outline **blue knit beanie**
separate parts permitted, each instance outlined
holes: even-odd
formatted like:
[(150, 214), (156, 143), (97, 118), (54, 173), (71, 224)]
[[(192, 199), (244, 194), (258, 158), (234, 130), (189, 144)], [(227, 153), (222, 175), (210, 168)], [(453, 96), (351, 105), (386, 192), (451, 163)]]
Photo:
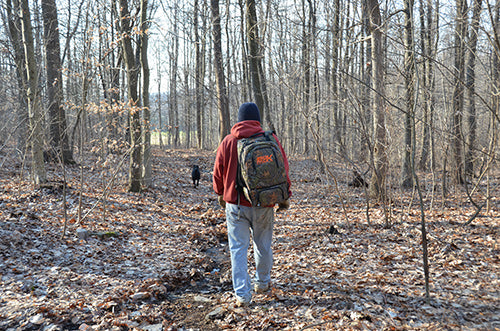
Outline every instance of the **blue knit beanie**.
[(261, 121), (260, 117), (260, 113), (258, 108), (256, 104), (251, 102), (247, 102), (242, 104), (239, 108), (238, 115), (238, 122), (239, 122), (247, 120), (255, 120), (260, 122)]

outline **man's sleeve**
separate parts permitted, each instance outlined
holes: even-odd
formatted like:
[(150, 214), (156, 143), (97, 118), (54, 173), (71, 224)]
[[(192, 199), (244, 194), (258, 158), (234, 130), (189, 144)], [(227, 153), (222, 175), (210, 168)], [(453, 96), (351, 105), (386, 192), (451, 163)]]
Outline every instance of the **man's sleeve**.
[(216, 156), (213, 173), (213, 188), (216, 194), (219, 195), (223, 195), (224, 191), (223, 176), (224, 167), (223, 156), (223, 143), (221, 143), (218, 148), (217, 151)]

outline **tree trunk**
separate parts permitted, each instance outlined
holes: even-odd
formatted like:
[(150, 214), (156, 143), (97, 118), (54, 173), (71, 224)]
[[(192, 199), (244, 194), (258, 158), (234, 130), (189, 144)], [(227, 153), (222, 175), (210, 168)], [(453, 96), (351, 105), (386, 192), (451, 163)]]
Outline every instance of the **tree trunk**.
[(219, 141), (222, 141), (223, 138), (230, 133), (230, 121), (229, 108), (226, 88), (222, 54), (221, 39), (221, 21), (219, 11), (219, 0), (211, 0), (212, 22), (212, 26), (214, 49), (214, 66), (217, 91), (217, 98), (219, 113)]
[[(332, 32), (332, 41), (333, 45), (332, 49), (331, 86), (333, 94), (332, 95), (333, 100), (332, 104), (332, 112), (331, 116), (333, 117), (334, 127), (333, 137), (335, 146), (335, 151), (341, 151), (341, 155), (345, 153), (342, 147), (342, 141), (341, 130), (339, 120), (339, 99), (340, 95), (339, 90), (339, 72), (340, 50), (341, 39), (340, 20), (340, 0), (334, 0), (334, 8)], [(329, 79), (326, 77), (328, 86)]]
[(423, 127), (421, 149), (421, 154), (419, 164), (419, 168), (423, 170), (426, 169), (430, 145), (430, 111), (432, 104), (431, 78), (430, 69), (432, 65), (432, 42), (431, 44), (432, 36), (431, 32), (432, 30), (432, 0), (427, 0), (427, 13), (425, 7), (424, 0), (420, 0), (419, 10), (420, 26), (420, 43), (423, 57), (422, 64), (422, 79), (423, 101)]
[(111, 123), (109, 131), (110, 131), (110, 136), (115, 139), (118, 139), (119, 134), (120, 122), (120, 115), (116, 107), (119, 103), (122, 98), (120, 91), (120, 68), (122, 65), (122, 61), (123, 57), (120, 49), (117, 55), (119, 59), (115, 60), (113, 55), (112, 60), (113, 67), (111, 70), (111, 88), (112, 92), (110, 94), (111, 105), (112, 107), (110, 122)]
[[(333, 6), (335, 6), (332, 13), (332, 8), (328, 5), (325, 6), (326, 28), (327, 33), (326, 34), (324, 44), (324, 66), (323, 70), (326, 100), (331, 100), (332, 105), (330, 109), (327, 110), (325, 123), (328, 129), (332, 127), (332, 118), (335, 112), (336, 103), (335, 96), (332, 92), (332, 87), (334, 79), (332, 73), (335, 72), (336, 62), (338, 57), (335, 52), (336, 48), (335, 31), (335, 25), (336, 17), (335, 18), (337, 0), (335, 0)], [(326, 149), (331, 150), (333, 149), (335, 139), (334, 135), (330, 135), (326, 134)]]
[(158, 62), (158, 71), (157, 69), (158, 77), (158, 81), (157, 79), (158, 85), (157, 100), (158, 120), (158, 128), (159, 144), (161, 150), (163, 147), (163, 132), (162, 111), (162, 104), (161, 83), (161, 76), (162, 78), (160, 66), (161, 68), (160, 62), (159, 60)]
[(425, 57), (423, 61), (424, 65), (423, 75), (424, 105), (424, 114), (422, 138), (422, 149), (419, 164), (419, 168), (423, 170), (427, 168), (428, 159), (430, 155), (430, 162), (431, 170), (434, 172), (436, 166), (435, 157), (435, 151), (434, 134), (432, 129), (434, 125), (435, 99), (434, 93), (435, 87), (435, 80), (434, 65), (437, 52), (437, 46), (439, 38), (439, 30), (433, 27), (438, 26), (439, 18), (439, 10), (437, 7), (433, 12), (433, 7), (432, 0), (427, 0), (427, 9), (424, 14), (424, 8), (423, 0), (420, 3), (422, 43), (422, 52)]
[(50, 127), (51, 145), (54, 151), (57, 151), (64, 163), (74, 163), (72, 152), (69, 146), (65, 111), (63, 105), (62, 84), (63, 84), (61, 72), (62, 68), (60, 56), (60, 47), (57, 11), (55, 0), (42, 0), (42, 13), (44, 25), (45, 55), (46, 62), (48, 110)]
[[(500, 122), (499, 118), (500, 114), (500, 3), (497, 1), (493, 10), (487, 1), (489, 15), (492, 23), (494, 33), (493, 44), (493, 63), (491, 103), (490, 127), (488, 156), (489, 162), (493, 163), (496, 157), (495, 153), (499, 140), (499, 128)], [(490, 180), (490, 176), (494, 174), (494, 170), (490, 167), (487, 171), (487, 206), (487, 212), (490, 213), (493, 203), (494, 195), (491, 193), (495, 191), (495, 186), (491, 187)]]
[(454, 171), (453, 169), (455, 183), (460, 184), (464, 183), (463, 172), (464, 174), (463, 151), (462, 116), (464, 108), (464, 85), (463, 85), (465, 73), (465, 44), (467, 27), (466, 23), (467, 17), (467, 4), (466, 0), (456, 0), (457, 12), (455, 31), (455, 48), (454, 71), (454, 78), (455, 84), (453, 94), (453, 126), (452, 139), (454, 166)]
[(6, 5), (9, 33), (9, 37), (14, 49), (14, 59), (16, 66), (17, 79), (19, 92), (18, 93), (20, 106), (17, 110), (17, 118), (19, 123), (19, 127), (16, 134), (17, 144), (17, 150), (25, 152), (28, 133), (28, 104), (26, 88), (27, 82), (27, 78), (22, 36), (21, 21), (19, 15), (20, 5), (19, 0), (7, 0)]
[(468, 120), (469, 130), (467, 142), (467, 149), (465, 157), (465, 173), (469, 176), (473, 175), (474, 171), (474, 164), (473, 164), (475, 145), (476, 144), (477, 118), (475, 103), (475, 70), (476, 56), (478, 37), (480, 16), (482, 8), (482, 0), (475, 0), (473, 4), (473, 15), (472, 17), (470, 34), (467, 47), (468, 57), (465, 80), (468, 103)]
[(272, 131), (274, 128), (269, 111), (269, 103), (267, 99), (267, 94), (263, 68), (262, 65), (262, 54), (260, 44), (258, 24), (255, 0), (246, 0), (246, 29), (250, 54), (249, 57), (249, 65), (252, 84), (252, 88), (256, 103), (260, 111), (261, 121), (265, 121)]
[(310, 25), (311, 23), (309, 18), (309, 24), (307, 24), (307, 16), (306, 11), (305, 0), (302, 0), (302, 52), (303, 74), (304, 78), (303, 83), (303, 91), (302, 110), (303, 114), (306, 118), (303, 122), (303, 151), (304, 155), (309, 155), (309, 142), (308, 138), (309, 124), (310, 119), (308, 118), (311, 113), (310, 108), (310, 80), (311, 75), (310, 70), (310, 51), (309, 49), (311, 36), (310, 35)]
[(256, 11), (256, 5), (254, 0), (245, 0), (246, 8), (246, 32), (249, 51), (249, 69), (251, 78), (253, 95), (256, 103), (260, 111), (261, 119), (264, 119), (264, 112), (265, 114), (263, 95), (262, 95), (260, 78), (259, 74), (258, 65), (260, 53), (259, 49), (258, 30)]
[[(123, 51), (123, 47), (119, 47), (110, 54), (110, 61), (111, 65), (110, 72), (110, 85), (109, 102), (111, 106), (108, 133), (112, 140), (119, 140), (119, 131), (120, 117), (119, 112), (116, 107), (121, 99), (120, 86), (120, 75), (123, 57), (122, 55)], [(113, 4), (111, 12), (111, 21), (115, 21), (115, 24), (110, 24), (111, 28), (111, 35), (115, 35), (115, 27), (119, 32), (120, 28), (120, 24), (118, 22), (119, 15), (115, 7)], [(112, 0), (114, 3), (116, 0)]]
[(385, 201), (386, 197), (386, 177), (388, 165), (388, 161), (386, 152), (387, 144), (385, 122), (385, 117), (386, 107), (384, 99), (385, 92), (384, 79), (384, 55), (385, 53), (382, 48), (382, 42), (381, 19), (379, 5), (377, 0), (368, 0), (368, 11), (370, 19), (371, 40), (372, 54), (371, 58), (374, 95), (373, 129), (374, 131), (373, 156), (373, 168), (374, 174), (373, 178), (370, 182), (370, 195), (375, 198)]
[(118, 139), (119, 134), (120, 120), (120, 115), (116, 108), (120, 101), (122, 97), (120, 91), (120, 68), (122, 64), (122, 55), (118, 53), (118, 60), (115, 62), (114, 58), (111, 63), (116, 63), (111, 70), (111, 86), (112, 92), (110, 93), (110, 97), (112, 109), (110, 116), (110, 126), (109, 130), (110, 132), (110, 136), (115, 139)]
[(404, 61), (405, 84), (406, 94), (405, 133), (403, 166), (402, 169), (402, 187), (409, 188), (413, 185), (411, 163), (411, 154), (414, 147), (412, 144), (412, 138), (415, 129), (413, 125), (414, 121), (413, 119), (415, 115), (414, 110), (415, 100), (415, 65), (413, 35), (413, 14), (414, 0), (405, 0), (404, 3), (405, 25), (404, 30), (404, 48), (405, 46)]
[[(308, 0), (309, 7), (310, 25), (310, 57), (312, 57), (311, 62), (313, 66), (312, 77), (312, 91), (314, 97), (312, 107), (315, 118), (315, 128), (318, 141), (316, 145), (316, 153), (315, 158), (320, 164), (321, 170), (320, 168), (321, 173), (325, 173), (325, 163), (320, 161), (324, 159), (322, 150), (323, 142), (323, 136), (321, 132), (323, 121), (320, 121), (320, 108), (321, 91), (319, 81), (318, 58), (318, 50), (317, 41), (318, 35), (317, 33), (316, 0)], [(335, 128), (339, 130), (339, 127)]]
[(138, 74), (139, 68), (136, 62), (131, 40), (131, 35), (132, 29), (129, 9), (128, 8), (128, 0), (120, 0), (120, 15), (122, 39), (122, 45), (127, 74), (128, 88), (129, 109), (130, 127), (129, 125), (131, 144), (131, 154), (129, 168), (129, 185), (128, 190), (131, 192), (141, 192), (141, 120), (140, 111), (138, 107)]
[(179, 124), (177, 120), (178, 115), (177, 88), (178, 63), (179, 49), (179, 40), (178, 17), (178, 11), (177, 4), (175, 4), (174, 12), (173, 25), (173, 33), (174, 37), (172, 41), (173, 43), (172, 47), (172, 51), (170, 54), (170, 81), (169, 104), (169, 144), (173, 143), (176, 148), (178, 144), (178, 133), (177, 133)]
[(43, 155), (43, 140), (42, 121), (41, 100), (38, 88), (38, 70), (35, 58), (34, 46), (30, 14), (28, 0), (21, 0), (21, 23), (27, 79), (28, 84), (27, 88), (29, 121), (30, 133), (30, 139), (32, 163), (32, 179), (35, 185), (39, 185), (47, 181), (46, 173)]
[(242, 0), (238, 0), (240, 11), (241, 23), (240, 29), (241, 47), (242, 67), (241, 69), (242, 73), (242, 87), (241, 96), (242, 100), (250, 100), (251, 96), (252, 85), (248, 66), (249, 67), (247, 59), (249, 58), (248, 53), (248, 42), (245, 36), (246, 27), (245, 22), (245, 13), (246, 1)]
[(202, 149), (202, 114), (203, 92), (204, 63), (204, 61), (201, 44), (202, 42), (200, 38), (199, 31), (199, 26), (198, 22), (199, 16), (199, 0), (195, 0), (194, 5), (194, 14), (193, 12), (194, 20), (195, 46), (195, 55), (196, 59), (195, 68), (195, 87), (196, 119), (196, 127), (197, 147)]
[[(189, 82), (190, 66), (191, 65), (187, 64), (184, 70), (184, 96), (188, 99), (184, 102), (184, 107), (183, 111), (184, 115), (184, 124), (185, 138), (185, 142), (184, 146), (187, 148), (191, 148), (191, 131), (192, 121), (191, 106), (191, 102), (187, 101), (190, 100), (191, 94)], [(184, 62), (189, 63), (188, 55), (189, 53), (186, 48), (183, 53), (184, 53)]]
[(148, 49), (148, 34), (149, 24), (147, 18), (147, 14), (148, 0), (142, 0), (140, 6), (140, 11), (141, 15), (140, 20), (140, 41), (139, 45), (140, 49), (140, 59), (142, 71), (142, 95), (143, 117), (143, 122), (144, 126), (143, 131), (143, 183), (146, 187), (150, 187), (152, 184), (151, 148), (151, 128), (150, 121), (151, 123), (150, 100), (149, 90), (150, 82), (150, 72), (147, 55)]
[[(361, 89), (362, 93), (361, 100), (361, 109), (360, 120), (362, 132), (360, 143), (360, 156), (363, 161), (369, 161), (369, 156), (371, 152), (370, 142), (372, 123), (371, 109), (372, 89), (373, 80), (372, 79), (373, 68), (372, 63), (372, 41), (369, 37), (371, 33), (370, 22), (370, 16), (368, 0), (362, 1), (362, 30), (363, 36), (369, 41), (361, 44), (361, 75), (363, 82)], [(366, 44), (366, 50), (364, 47)]]

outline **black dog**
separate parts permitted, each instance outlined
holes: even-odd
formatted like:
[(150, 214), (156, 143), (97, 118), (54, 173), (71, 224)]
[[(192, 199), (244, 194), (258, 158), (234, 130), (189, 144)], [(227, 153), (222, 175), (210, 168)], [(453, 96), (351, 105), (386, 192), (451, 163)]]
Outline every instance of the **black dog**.
[(201, 176), (200, 172), (199, 167), (198, 165), (193, 165), (193, 167), (191, 175), (193, 182), (193, 184), (195, 188), (199, 185), (199, 181)]

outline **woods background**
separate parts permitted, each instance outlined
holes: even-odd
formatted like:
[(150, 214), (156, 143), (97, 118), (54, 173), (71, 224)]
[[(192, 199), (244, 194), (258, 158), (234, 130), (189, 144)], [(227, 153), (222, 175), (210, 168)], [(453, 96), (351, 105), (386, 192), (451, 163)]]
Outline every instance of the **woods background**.
[[(31, 160), (30, 175), (36, 185), (48, 181), (44, 163), (50, 158), (71, 163), (92, 151), (100, 153), (102, 164), (119, 159), (118, 154), (128, 156), (128, 190), (137, 192), (155, 182), (151, 177), (151, 144), (162, 147), (215, 149), (234, 121), (238, 104), (253, 99), (262, 111), (264, 127), (277, 130), (289, 155), (313, 156), (321, 162), (324, 172), (332, 160), (338, 159), (370, 178), (370, 195), (386, 200), (386, 187), (413, 187), (415, 169), (434, 173), (434, 188), (439, 178), (443, 194), (447, 192), (447, 181), (461, 185), (472, 178), (486, 180), (497, 163), (498, 144), (500, 67), (499, 3), (483, 0), (447, 2), (431, 1), (334, 1), (325, 3), (313, 0), (291, 1), (151, 1), (53, 1), (2, 0), (1, 7), (0, 139), (3, 165), (17, 158)], [(488, 181), (487, 201), (499, 184), (491, 188)]]
[[(261, 330), (266, 329), (496, 329), (499, 325), (499, 195), (500, 3), (492, 0), (317, 1), (119, 0), (102, 1), (0, 0), (0, 328), (45, 329), (144, 329), (181, 328)], [(256, 304), (247, 311), (233, 308), (224, 211), (219, 208), (210, 183), (215, 150), (236, 120), (238, 106), (247, 100), (258, 104), (265, 129), (275, 129), (289, 157), (293, 196), (290, 210), (277, 216), (274, 237), (275, 261), (272, 292), (254, 297)], [(192, 164), (199, 164), (203, 175), (199, 188), (193, 188), (189, 175)]]

